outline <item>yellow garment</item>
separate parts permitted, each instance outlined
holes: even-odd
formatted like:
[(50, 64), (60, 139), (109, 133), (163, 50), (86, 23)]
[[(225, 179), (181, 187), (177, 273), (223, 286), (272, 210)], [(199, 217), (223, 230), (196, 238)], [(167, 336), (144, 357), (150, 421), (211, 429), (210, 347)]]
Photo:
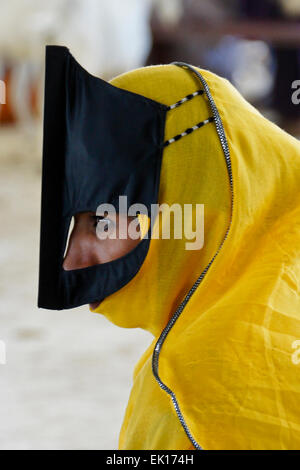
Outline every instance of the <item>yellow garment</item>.
[[(132, 388), (119, 439), (119, 449), (195, 449), (177, 415), (170, 395), (160, 387), (152, 372), (152, 353), (158, 337), (196, 280), (216, 253), (230, 224), (229, 232), (222, 247), (167, 336), (159, 356), (159, 377), (174, 394), (189, 431), (198, 444), (205, 449), (300, 449), (300, 366), (292, 362), (293, 342), (300, 339), (300, 299), (299, 292), (300, 270), (300, 143), (267, 120), (243, 98), (229, 82), (207, 71), (198, 69), (207, 82), (220, 114), (228, 141), (232, 167), (234, 203), (231, 223), (231, 194), (228, 173), (223, 150), (214, 123), (210, 123), (166, 147), (163, 156), (158, 203), (204, 203), (204, 247), (200, 250), (185, 250), (186, 239), (151, 240), (149, 251), (140, 271), (127, 285), (104, 300), (95, 312), (103, 314), (116, 325), (127, 328), (139, 327), (151, 332), (155, 338), (135, 367)], [(113, 79), (112, 84), (168, 105), (201, 88), (201, 84), (191, 72), (174, 65), (159, 65), (134, 70)], [(207, 97), (198, 96), (168, 112), (165, 133), (166, 141), (212, 115)]]

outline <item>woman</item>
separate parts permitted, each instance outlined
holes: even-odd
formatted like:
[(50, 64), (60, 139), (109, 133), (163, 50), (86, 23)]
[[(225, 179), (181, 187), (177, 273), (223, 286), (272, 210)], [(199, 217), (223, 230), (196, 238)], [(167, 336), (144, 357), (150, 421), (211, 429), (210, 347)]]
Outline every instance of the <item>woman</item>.
[[(300, 339), (300, 303), (299, 290), (300, 268), (300, 146), (298, 141), (270, 122), (240, 96), (229, 82), (207, 71), (181, 63), (140, 68), (114, 78), (109, 84), (89, 74), (76, 62), (67, 49), (53, 46), (47, 49), (39, 303), (39, 307), (60, 309), (90, 303), (92, 312), (101, 313), (119, 327), (143, 328), (153, 333), (153, 341), (135, 366), (132, 389), (119, 438), (119, 449), (298, 449), (300, 444), (299, 370), (293, 359), (296, 341)], [(204, 205), (203, 243), (195, 249), (187, 248), (188, 231), (181, 237), (160, 237), (169, 219), (168, 210), (150, 217), (149, 210), (156, 204), (184, 208), (193, 206), (188, 222), (197, 222), (197, 204)], [(120, 201), (119, 195), (125, 195), (131, 208), (138, 204), (146, 210), (126, 212)], [(67, 248), (67, 236), (72, 215), (76, 222)], [(134, 222), (138, 238), (127, 236)], [(122, 220), (126, 236), (122, 239), (119, 231)], [(101, 237), (112, 230), (114, 237)]]

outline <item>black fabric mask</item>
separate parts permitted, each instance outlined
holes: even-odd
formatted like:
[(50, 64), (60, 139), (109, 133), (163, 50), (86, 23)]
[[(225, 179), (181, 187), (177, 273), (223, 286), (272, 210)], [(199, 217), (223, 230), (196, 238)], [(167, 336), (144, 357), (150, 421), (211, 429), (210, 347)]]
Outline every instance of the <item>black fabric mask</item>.
[(118, 209), (118, 195), (127, 195), (128, 205), (143, 203), (151, 213), (151, 204), (157, 203), (167, 106), (137, 94), (120, 89), (89, 73), (77, 63), (66, 47), (56, 46), (46, 46), (46, 59), (42, 191), (39, 284), (38, 307), (60, 310), (98, 301), (118, 290), (130, 281), (137, 273), (146, 257), (151, 237), (151, 225), (147, 236), (132, 251), (118, 259), (106, 263), (69, 271), (63, 270), (63, 261), (70, 223), (74, 214), (87, 211), (95, 212), (100, 204), (111, 203)]

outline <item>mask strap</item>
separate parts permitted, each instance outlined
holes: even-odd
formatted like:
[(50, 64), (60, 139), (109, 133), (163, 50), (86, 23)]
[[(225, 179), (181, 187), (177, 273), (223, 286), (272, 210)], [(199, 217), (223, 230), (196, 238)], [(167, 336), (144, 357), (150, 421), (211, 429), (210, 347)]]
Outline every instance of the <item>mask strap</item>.
[(164, 142), (163, 147), (165, 147), (176, 141), (180, 140), (183, 137), (187, 135), (209, 123), (214, 121), (214, 117), (209, 117), (209, 118), (201, 122), (200, 122), (194, 126), (185, 130), (183, 133), (179, 134), (172, 138)]
[(204, 92), (203, 90), (199, 90), (193, 93), (188, 95), (182, 99), (176, 102), (175, 104), (168, 106), (167, 111), (171, 110), (179, 106), (185, 102), (190, 100), (196, 96), (198, 95), (202, 95)]
[[(162, 146), (163, 148), (179, 140), (183, 137), (187, 135), (209, 123), (214, 121), (214, 117), (209, 117), (209, 118), (187, 129), (183, 132), (164, 142)], [(203, 95), (205, 91), (201, 90), (197, 90), (196, 92), (189, 94), (185, 97), (173, 104), (169, 106), (168, 105), (167, 111), (174, 109), (197, 96)]]

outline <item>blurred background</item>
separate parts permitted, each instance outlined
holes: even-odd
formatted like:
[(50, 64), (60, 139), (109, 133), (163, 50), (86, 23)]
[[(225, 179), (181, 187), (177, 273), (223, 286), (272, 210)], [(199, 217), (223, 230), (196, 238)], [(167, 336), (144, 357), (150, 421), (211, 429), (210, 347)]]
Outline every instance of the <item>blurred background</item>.
[(0, 339), (6, 343), (6, 365), (0, 365), (0, 449), (117, 449), (119, 432), (130, 391), (134, 366), (153, 338), (146, 331), (117, 328), (100, 315), (91, 314), (87, 306), (72, 310), (57, 312), (36, 309), (37, 297), (44, 72), (45, 44), (66, 45), (78, 61), (90, 72), (107, 80), (122, 72), (145, 65), (183, 61), (211, 70), (229, 79), (251, 103), (270, 119), (296, 137), (300, 138), (300, 106), (292, 103), (293, 82), (300, 79), (300, 0), (49, 0), (0, 0), (0, 78), (5, 84), (5, 103), (0, 104), (0, 255), (1, 263), (0, 286)]

